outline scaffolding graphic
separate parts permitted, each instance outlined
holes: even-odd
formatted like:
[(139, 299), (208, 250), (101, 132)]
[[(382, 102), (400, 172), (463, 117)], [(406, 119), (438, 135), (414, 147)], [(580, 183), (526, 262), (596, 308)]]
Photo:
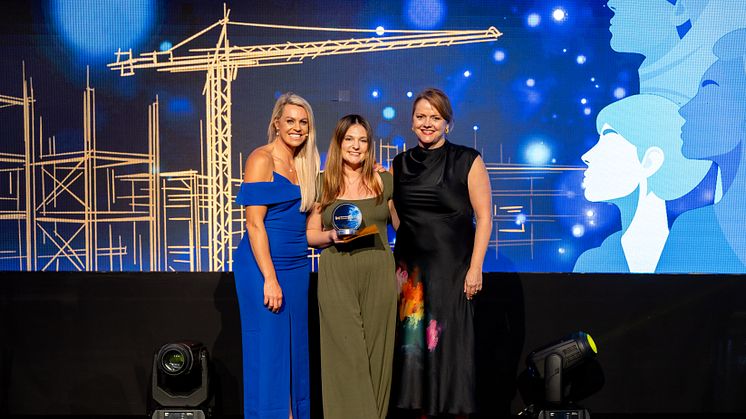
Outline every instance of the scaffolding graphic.
[[(0, 110), (20, 106), (22, 110), (23, 142), (24, 152), (18, 153), (0, 152), (0, 188), (7, 186), (5, 190), (0, 189), (0, 225), (7, 231), (15, 230), (17, 235), (14, 248), (0, 248), (0, 260), (10, 262), (8, 266), (16, 266), (20, 270), (31, 270), (34, 258), (33, 247), (30, 239), (32, 226), (33, 214), (30, 203), (25, 197), (29, 195), (29, 186), (33, 184), (29, 168), (32, 162), (32, 156), (34, 137), (34, 102), (33, 87), (31, 81), (26, 79), (24, 63), (22, 74), (22, 87), (23, 95), (19, 97), (0, 95)], [(6, 230), (6, 226), (14, 225)], [(17, 265), (11, 261), (17, 261)]]
[[(132, 258), (132, 264), (141, 270), (155, 270), (158, 262), (154, 251), (158, 244), (156, 204), (158, 200), (155, 179), (157, 170), (158, 136), (151, 123), (147, 153), (122, 152), (101, 150), (97, 147), (96, 126), (96, 96), (88, 76), (83, 98), (83, 138), (81, 151), (57, 152), (56, 139), (51, 137), (46, 148), (40, 143), (37, 152), (31, 149), (30, 175), (33, 180), (26, 199), (33, 207), (29, 218), (34, 220), (30, 239), (35, 245), (36, 253), (32, 259), (34, 270), (76, 270), (81, 271), (122, 270), (125, 256)], [(157, 102), (150, 107), (151, 114), (157, 111)], [(126, 227), (129, 231), (125, 237), (122, 232)]]
[[(407, 30), (384, 31), (395, 36), (375, 36), (359, 39), (348, 39), (249, 46), (236, 46), (231, 44), (227, 29), (234, 26), (288, 30), (333, 32), (338, 33), (375, 33), (376, 30), (308, 27), (261, 24), (231, 21), (229, 9), (224, 6), (223, 18), (165, 51), (143, 53), (138, 56), (133, 56), (132, 50), (116, 52), (116, 62), (108, 64), (111, 69), (119, 71), (121, 76), (131, 76), (139, 69), (154, 69), (158, 71), (174, 73), (199, 71), (207, 73), (203, 91), (206, 107), (205, 127), (207, 139), (204, 192), (207, 197), (205, 211), (207, 216), (208, 236), (206, 240), (197, 239), (208, 248), (207, 269), (213, 271), (230, 270), (234, 238), (242, 229), (235, 230), (233, 196), (235, 182), (233, 178), (231, 146), (232, 134), (232, 83), (235, 79), (239, 68), (247, 68), (298, 64), (324, 56), (447, 46), (494, 41), (502, 34), (493, 26), (486, 30), (430, 31)], [(218, 40), (214, 48), (183, 48), (193, 41), (219, 27)], [(175, 55), (185, 50), (184, 55)]]

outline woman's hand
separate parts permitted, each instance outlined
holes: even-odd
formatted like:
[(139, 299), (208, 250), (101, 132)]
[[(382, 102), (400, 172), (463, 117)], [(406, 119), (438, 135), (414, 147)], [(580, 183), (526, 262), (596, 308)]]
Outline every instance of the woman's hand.
[(329, 239), (331, 243), (342, 243), (339, 239), (336, 229), (330, 229), (332, 230), (328, 230), (327, 233), (329, 235)]
[(464, 283), (464, 292), (470, 301), (482, 288), (482, 281), (483, 277), (481, 268), (470, 267), (466, 275)]
[(283, 300), (282, 290), (276, 278), (270, 279), (265, 279), (264, 286), (264, 304), (268, 309), (274, 313), (278, 313), (282, 306)]

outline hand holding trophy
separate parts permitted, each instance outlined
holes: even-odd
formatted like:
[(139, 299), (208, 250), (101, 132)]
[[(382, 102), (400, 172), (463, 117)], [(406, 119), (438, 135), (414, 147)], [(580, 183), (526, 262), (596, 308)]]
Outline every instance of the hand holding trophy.
[(361, 229), (362, 221), (362, 213), (360, 209), (357, 205), (350, 203), (341, 203), (334, 208), (332, 212), (332, 224), (337, 233), (340, 242), (346, 243), (357, 238), (377, 233), (379, 228), (374, 224)]
[(337, 232), (339, 238), (344, 238), (355, 235), (359, 229), (362, 223), (362, 214), (358, 206), (350, 203), (341, 203), (334, 208), (332, 214), (332, 222), (333, 226)]

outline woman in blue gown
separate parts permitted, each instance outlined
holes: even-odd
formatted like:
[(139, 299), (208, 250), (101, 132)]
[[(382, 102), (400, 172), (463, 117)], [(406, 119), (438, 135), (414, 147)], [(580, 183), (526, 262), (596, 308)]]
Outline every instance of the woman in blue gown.
[(244, 179), (235, 203), (245, 206), (246, 232), (234, 254), (235, 281), (241, 316), (243, 350), (244, 418), (279, 419), (304, 419), (310, 417), (308, 338), (308, 309), (309, 263), (307, 259), (306, 214), (312, 207), (315, 199), (315, 180), (319, 170), (319, 157), (315, 141), (315, 127), (311, 107), (304, 99), (290, 92), (277, 99), (268, 128), (268, 144), (253, 151), (246, 162)]

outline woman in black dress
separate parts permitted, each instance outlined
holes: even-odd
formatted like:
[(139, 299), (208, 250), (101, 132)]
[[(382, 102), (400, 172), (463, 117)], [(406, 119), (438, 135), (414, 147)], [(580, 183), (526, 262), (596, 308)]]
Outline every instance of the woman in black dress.
[(412, 128), (418, 139), (418, 146), (395, 157), (392, 166), (394, 177), (394, 204), (400, 220), (395, 249), (397, 276), (400, 285), (399, 330), (397, 350), (397, 381), (396, 406), (405, 409), (415, 409), (428, 416), (452, 415), (463, 416), (476, 412), (475, 389), (475, 357), (472, 298), (482, 289), (482, 267), (492, 228), (491, 188), (485, 165), (477, 150), (451, 143), (445, 138), (452, 125), (453, 114), (449, 98), (439, 89), (427, 89), (419, 94), (413, 103)]

